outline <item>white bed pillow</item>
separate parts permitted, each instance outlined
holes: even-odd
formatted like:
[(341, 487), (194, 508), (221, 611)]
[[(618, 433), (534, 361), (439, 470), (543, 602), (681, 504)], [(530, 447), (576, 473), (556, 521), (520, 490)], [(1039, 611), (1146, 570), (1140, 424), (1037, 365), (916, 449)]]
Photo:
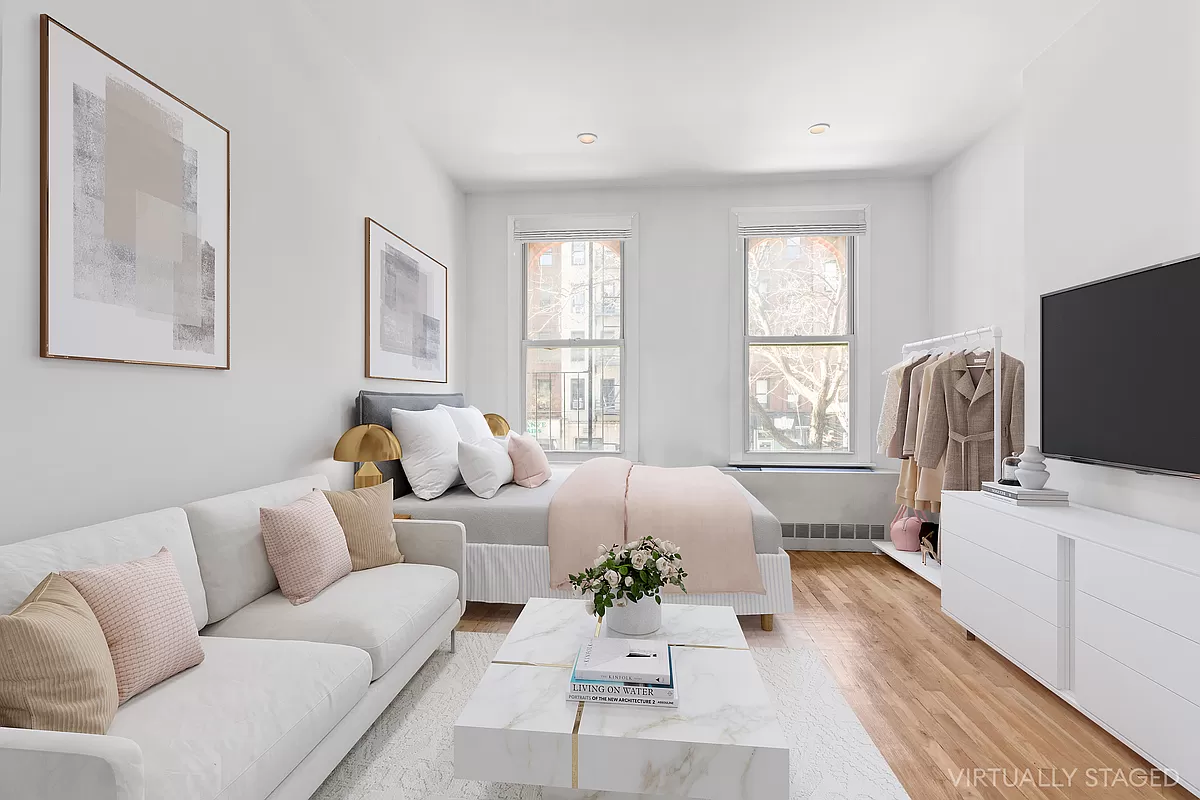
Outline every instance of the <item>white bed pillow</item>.
[(508, 454), (506, 440), (489, 438), (476, 443), (460, 441), (458, 445), (458, 455), (460, 471), (468, 487), (476, 495), (484, 499), (491, 499), (502, 486), (513, 481), (513, 464)]
[(428, 411), (412, 411), (392, 409), (392, 429), (400, 443), (402, 452), (401, 465), (415, 495), (424, 500), (434, 499), (462, 480), (458, 463), (459, 433), (450, 415), (440, 406)]
[(436, 408), (445, 410), (452, 419), (462, 441), (475, 444), (487, 439), (491, 439), (493, 435), (483, 414), (478, 408), (471, 406), (464, 408), (447, 406), (439, 404)]

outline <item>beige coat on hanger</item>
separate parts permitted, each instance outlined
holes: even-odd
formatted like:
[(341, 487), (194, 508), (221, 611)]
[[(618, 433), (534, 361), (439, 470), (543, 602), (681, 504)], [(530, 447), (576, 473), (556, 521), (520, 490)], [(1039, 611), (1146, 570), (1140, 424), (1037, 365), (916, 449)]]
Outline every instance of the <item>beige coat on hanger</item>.
[[(937, 467), (932, 469), (918, 468), (918, 482), (915, 494), (915, 509), (940, 512), (944, 464), (944, 457)], [(926, 364), (926, 369), (922, 375), (922, 384), (919, 400), (918, 420), (914, 438), (914, 456), (913, 461), (919, 465), (919, 448), (921, 433), (924, 429), (933, 378), (936, 366), (952, 358), (952, 353), (946, 353), (938, 356), (935, 361)]]
[(957, 354), (934, 369), (924, 428), (918, 448), (918, 465), (923, 468), (935, 468), (945, 454), (944, 490), (979, 490), (981, 482), (993, 480), (994, 435), (993, 422), (994, 402), (1001, 402), (1002, 453), (1019, 452), (1024, 449), (1024, 364), (1017, 359), (1002, 353), (1002, 387), (998, 398), (994, 390), (993, 355), (989, 355), (985, 368), (977, 383), (972, 379), (965, 355)]

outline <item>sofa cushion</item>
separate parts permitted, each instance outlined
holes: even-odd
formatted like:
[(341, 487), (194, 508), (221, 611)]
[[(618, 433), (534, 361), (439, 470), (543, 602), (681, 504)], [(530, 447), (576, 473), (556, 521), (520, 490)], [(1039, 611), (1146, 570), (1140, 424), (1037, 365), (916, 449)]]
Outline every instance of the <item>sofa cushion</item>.
[(285, 506), (260, 509), (261, 528), (268, 559), (277, 578), (280, 590), (294, 605), (307, 603), (328, 586), (351, 572), (352, 564), (343, 530), (332, 508), (322, 492), (315, 490)]
[(388, 481), (383, 484), (346, 491), (329, 491), (323, 492), (338, 520), (348, 548), (353, 570), (369, 569), (402, 562), (404, 558), (398, 549), (392, 508), (393, 494), (392, 482)]
[(95, 734), (104, 734), (118, 709), (118, 689), (114, 665), (103, 630), (86, 601), (68, 580), (52, 572), (11, 615), (0, 615), (0, 726)]
[(365, 694), (370, 678), (370, 661), (363, 652), (352, 648), (304, 642), (227, 639), (204, 636), (205, 662), (140, 694), (121, 707), (107, 733), (133, 740), (141, 747), (144, 759), (145, 798), (188, 798), (192, 800), (259, 800), (268, 796)]
[(287, 505), (315, 489), (329, 489), (329, 483), (325, 475), (315, 475), (208, 499), (184, 505), (207, 598), (208, 622), (218, 621), (278, 587), (278, 583), (267, 557), (261, 534), (259, 508)]
[(152, 556), (165, 547), (171, 552), (188, 597), (188, 601), (197, 630), (208, 622), (208, 606), (187, 517), (179, 507), (157, 511), (0, 546), (0, 613), (10, 613), (50, 573), (126, 562)]
[(170, 677), (203, 661), (204, 655), (176, 566), (169, 550), (164, 548), (155, 556), (123, 563), (66, 572), (62, 575), (77, 589), (94, 613), (105, 636), (115, 671), (119, 703), (124, 703), (133, 696)]
[(355, 646), (367, 652), (372, 664), (371, 680), (379, 679), (458, 599), (458, 575), (453, 571), (439, 566), (403, 563), (350, 573), (304, 605), (294, 606), (278, 591), (265, 596), (204, 631), (204, 635), (270, 639), (297, 639)]

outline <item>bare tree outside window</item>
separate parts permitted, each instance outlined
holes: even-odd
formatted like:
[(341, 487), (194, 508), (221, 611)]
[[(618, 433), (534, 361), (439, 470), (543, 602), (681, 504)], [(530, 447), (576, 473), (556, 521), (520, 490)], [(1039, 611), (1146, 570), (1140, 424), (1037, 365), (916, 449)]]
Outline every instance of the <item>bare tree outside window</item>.
[(852, 243), (846, 236), (814, 236), (810, 237), (762, 237), (745, 239), (747, 375), (747, 451), (778, 452), (844, 453), (850, 451), (850, 371)]

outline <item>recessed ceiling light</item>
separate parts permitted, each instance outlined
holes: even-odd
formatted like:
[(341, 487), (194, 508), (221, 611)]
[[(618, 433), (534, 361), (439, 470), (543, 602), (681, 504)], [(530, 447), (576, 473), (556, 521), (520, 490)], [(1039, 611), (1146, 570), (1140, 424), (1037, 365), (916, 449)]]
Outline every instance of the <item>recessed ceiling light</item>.
[(814, 124), (808, 129), (809, 133), (815, 135), (825, 134), (830, 128), (830, 124), (821, 122)]
[(596, 134), (587, 132), (577, 134), (577, 138), (582, 144), (589, 145), (595, 143), (599, 137)]

